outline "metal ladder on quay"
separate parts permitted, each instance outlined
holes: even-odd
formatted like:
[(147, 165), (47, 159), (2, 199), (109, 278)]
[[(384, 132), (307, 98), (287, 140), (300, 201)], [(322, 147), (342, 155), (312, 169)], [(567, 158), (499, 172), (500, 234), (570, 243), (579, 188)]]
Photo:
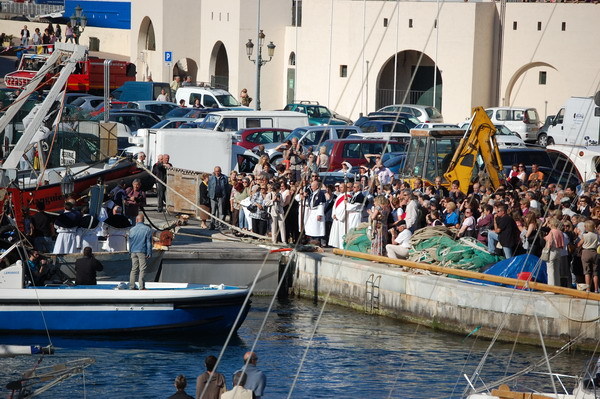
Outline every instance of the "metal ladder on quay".
[(374, 276), (373, 272), (366, 281), (365, 284), (365, 313), (371, 314), (380, 309), (380, 291), (381, 275)]

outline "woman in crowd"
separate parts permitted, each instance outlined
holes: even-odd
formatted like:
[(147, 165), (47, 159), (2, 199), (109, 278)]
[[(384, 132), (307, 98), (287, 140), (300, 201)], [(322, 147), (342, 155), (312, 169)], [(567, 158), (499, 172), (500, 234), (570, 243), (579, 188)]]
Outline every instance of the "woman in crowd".
[(445, 205), (445, 209), (443, 213), (443, 220), (444, 224), (448, 227), (459, 227), (460, 224), (459, 215), (456, 204), (452, 201), (447, 201)]
[(581, 261), (585, 278), (585, 283), (587, 286), (586, 291), (599, 292), (598, 282), (599, 284), (597, 257), (598, 259), (597, 249), (600, 244), (600, 240), (598, 235), (596, 232), (596, 225), (591, 219), (585, 222), (584, 228), (585, 230), (582, 237), (577, 246), (581, 248)]
[(523, 220), (522, 226), (520, 228), (521, 231), (520, 236), (522, 244), (524, 250), (531, 254), (539, 257), (541, 254), (542, 246), (538, 237), (542, 237), (539, 234), (539, 227), (538, 218), (536, 212), (530, 210), (525, 216)]
[(318, 162), (318, 168), (319, 172), (326, 172), (329, 168), (329, 156), (326, 154), (327, 150), (325, 146), (321, 146), (319, 149)]
[(248, 208), (252, 222), (252, 231), (257, 234), (265, 236), (267, 232), (268, 210), (266, 205), (264, 204), (268, 189), (267, 184), (262, 184), (259, 188), (251, 197), (250, 201), (251, 205)]
[(389, 200), (381, 195), (374, 198), (374, 202), (369, 214), (369, 219), (372, 229), (371, 252), (374, 255), (385, 256), (385, 249), (388, 242), (388, 218), (390, 210), (389, 207)]
[(253, 175), (258, 177), (263, 171), (264, 169), (264, 165), (269, 165), (269, 157), (266, 155), (262, 155), (259, 160), (254, 169), (253, 174)]
[(546, 243), (545, 246), (549, 252), (549, 257), (547, 262), (548, 285), (560, 285), (560, 251), (564, 246), (564, 241), (562, 232), (559, 228), (559, 219), (553, 218), (548, 221), (548, 226), (550, 227), (550, 231), (544, 238)]

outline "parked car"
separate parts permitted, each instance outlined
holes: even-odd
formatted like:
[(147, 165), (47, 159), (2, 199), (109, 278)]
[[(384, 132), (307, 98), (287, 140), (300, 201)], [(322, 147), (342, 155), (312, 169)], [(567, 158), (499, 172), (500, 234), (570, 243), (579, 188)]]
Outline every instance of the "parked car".
[(183, 124), (194, 121), (190, 118), (171, 118), (169, 119), (164, 119), (157, 123), (153, 126), (149, 127), (152, 129), (157, 129), (176, 128), (180, 128)]
[(460, 126), (456, 124), (442, 123), (420, 123), (415, 126), (415, 129), (437, 128), (455, 128)]
[(165, 115), (174, 109), (179, 108), (176, 104), (171, 102), (165, 101), (132, 101), (128, 103), (126, 108), (132, 109), (136, 109), (149, 110), (164, 119)]
[(79, 98), (88, 96), (90, 95), (86, 93), (68, 92), (70, 93), (66, 93), (64, 99), (64, 104), (67, 105), (72, 104), (72, 102)]
[(408, 144), (411, 138), (410, 133), (394, 132), (384, 132), (380, 133), (363, 133), (353, 134), (348, 137), (348, 139), (361, 139), (394, 141), (402, 143)]
[(501, 124), (506, 126), (512, 131), (516, 132), (523, 141), (528, 142), (534, 142), (538, 140), (539, 120), (537, 109), (530, 107), (494, 107), (486, 109), (486, 113), (494, 125)]
[(342, 162), (348, 162), (353, 166), (359, 166), (369, 163), (364, 155), (371, 154), (381, 154), (385, 152), (401, 152), (405, 151), (405, 145), (397, 142), (381, 140), (337, 139), (332, 140), (328, 140), (323, 144), (326, 148), (326, 152), (329, 156), (330, 165), (328, 171), (336, 171), (341, 170), (341, 166)]
[(72, 101), (70, 105), (86, 110), (90, 112), (98, 107), (98, 105), (103, 104), (104, 100), (104, 96), (97, 96), (85, 95), (87, 96), (80, 97)]
[[(118, 109), (127, 108), (126, 107), (128, 103), (123, 101), (113, 100), (114, 101), (110, 101), (110, 107), (111, 111), (114, 110)], [(97, 105), (97, 107), (93, 109), (90, 113), (91, 116), (95, 116), (99, 114), (104, 112), (105, 109), (104, 102), (103, 102)]]
[(283, 142), (292, 130), (280, 128), (251, 128), (247, 129), (242, 129), (236, 132), (234, 136), (234, 143), (248, 149), (251, 149), (261, 144), (265, 145)]
[(168, 119), (178, 117), (190, 118), (195, 120), (201, 118), (205, 117), (208, 113), (230, 110), (226, 108), (197, 108), (177, 107), (168, 112), (163, 118)]
[(378, 112), (397, 113), (403, 113), (410, 114), (416, 118), (423, 123), (431, 123), (429, 122), (443, 123), (443, 116), (436, 107), (430, 106), (410, 104), (400, 104), (396, 105), (390, 105), (379, 109)]
[[(317, 152), (324, 142), (331, 139), (343, 139), (353, 134), (361, 133), (361, 129), (355, 126), (341, 125), (334, 125), (332, 126), (312, 126), (296, 128), (284, 139), (287, 140), (292, 140), (293, 138), (297, 138), (300, 144), (306, 148), (311, 147), (314, 152)], [(283, 153), (277, 149), (282, 143), (274, 143), (272, 144), (266, 144), (265, 149), (272, 163), (277, 163), (282, 159)]]
[[(499, 148), (516, 147), (525, 147), (526, 145), (524, 141), (514, 132), (510, 130), (507, 126), (499, 124), (495, 124), (496, 130), (495, 138)], [(470, 122), (467, 120), (459, 126), (463, 130), (468, 128)]]
[(553, 121), (555, 117), (555, 115), (550, 115), (546, 117), (544, 124), (540, 128), (538, 131), (537, 141), (536, 139), (537, 144), (544, 147), (548, 144), (547, 140), (548, 132), (549, 127), (552, 126)]
[[(558, 163), (556, 153), (552, 157), (545, 149), (537, 148), (505, 148), (499, 150), (504, 169), (505, 175), (509, 174), (513, 165), (524, 164), (526, 167), (527, 174), (531, 173), (531, 165), (537, 164), (545, 176), (544, 183), (546, 185), (551, 183), (560, 184), (564, 187), (570, 186), (575, 187), (582, 183), (578, 173), (569, 173), (569, 171), (578, 169), (571, 162), (563, 156)], [(565, 168), (564, 162), (570, 163)]]
[(184, 100), (187, 107), (193, 107), (196, 99), (200, 100), (200, 104), (204, 107), (209, 108), (227, 108), (231, 110), (249, 111), (253, 109), (242, 106), (235, 98), (233, 95), (226, 90), (214, 88), (207, 86), (183, 86), (178, 89), (175, 95), (176, 103), (179, 104), (180, 100)]
[(415, 127), (420, 121), (410, 114), (402, 113), (373, 112), (361, 117), (353, 124), (362, 128), (362, 126), (370, 121), (391, 121), (406, 126), (409, 130)]
[(172, 93), (169, 83), (165, 82), (153, 82), (127, 81), (123, 85), (112, 92), (113, 98), (123, 101), (151, 101), (156, 100), (161, 93), (161, 90), (164, 89), (171, 100), (174, 93)]
[(396, 132), (409, 133), (410, 129), (409, 127), (402, 123), (394, 121), (376, 120), (368, 120), (361, 124), (360, 128), (364, 133), (383, 132)]
[(300, 101), (302, 102), (287, 104), (283, 110), (300, 112), (308, 115), (309, 124), (314, 126), (315, 125), (348, 125), (348, 118), (338, 118), (326, 107), (317, 102), (305, 101)]

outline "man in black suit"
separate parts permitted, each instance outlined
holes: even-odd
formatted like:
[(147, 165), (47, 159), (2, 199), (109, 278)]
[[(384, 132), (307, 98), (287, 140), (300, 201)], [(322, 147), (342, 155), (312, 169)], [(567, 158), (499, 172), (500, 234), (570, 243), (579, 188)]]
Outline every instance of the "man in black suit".
[(96, 285), (96, 271), (103, 271), (103, 265), (93, 256), (91, 247), (85, 247), (83, 251), (83, 257), (76, 260), (75, 266), (76, 272), (76, 279), (75, 281), (76, 285)]

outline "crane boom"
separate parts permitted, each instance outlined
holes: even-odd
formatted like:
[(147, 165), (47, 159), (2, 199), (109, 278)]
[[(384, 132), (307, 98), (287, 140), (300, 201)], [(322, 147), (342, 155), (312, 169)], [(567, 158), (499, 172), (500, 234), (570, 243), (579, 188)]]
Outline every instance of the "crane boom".
[(497, 188), (503, 182), (503, 167), (498, 147), (495, 136), (496, 128), (487, 115), (485, 111), (482, 107), (476, 107), (472, 111), (473, 115), (471, 122), (459, 144), (447, 169), (443, 176), (449, 181), (447, 182), (460, 181), (460, 190), (467, 194), (471, 181), (472, 174), (477, 161), (477, 157), (480, 156), (483, 162), (493, 188)]

